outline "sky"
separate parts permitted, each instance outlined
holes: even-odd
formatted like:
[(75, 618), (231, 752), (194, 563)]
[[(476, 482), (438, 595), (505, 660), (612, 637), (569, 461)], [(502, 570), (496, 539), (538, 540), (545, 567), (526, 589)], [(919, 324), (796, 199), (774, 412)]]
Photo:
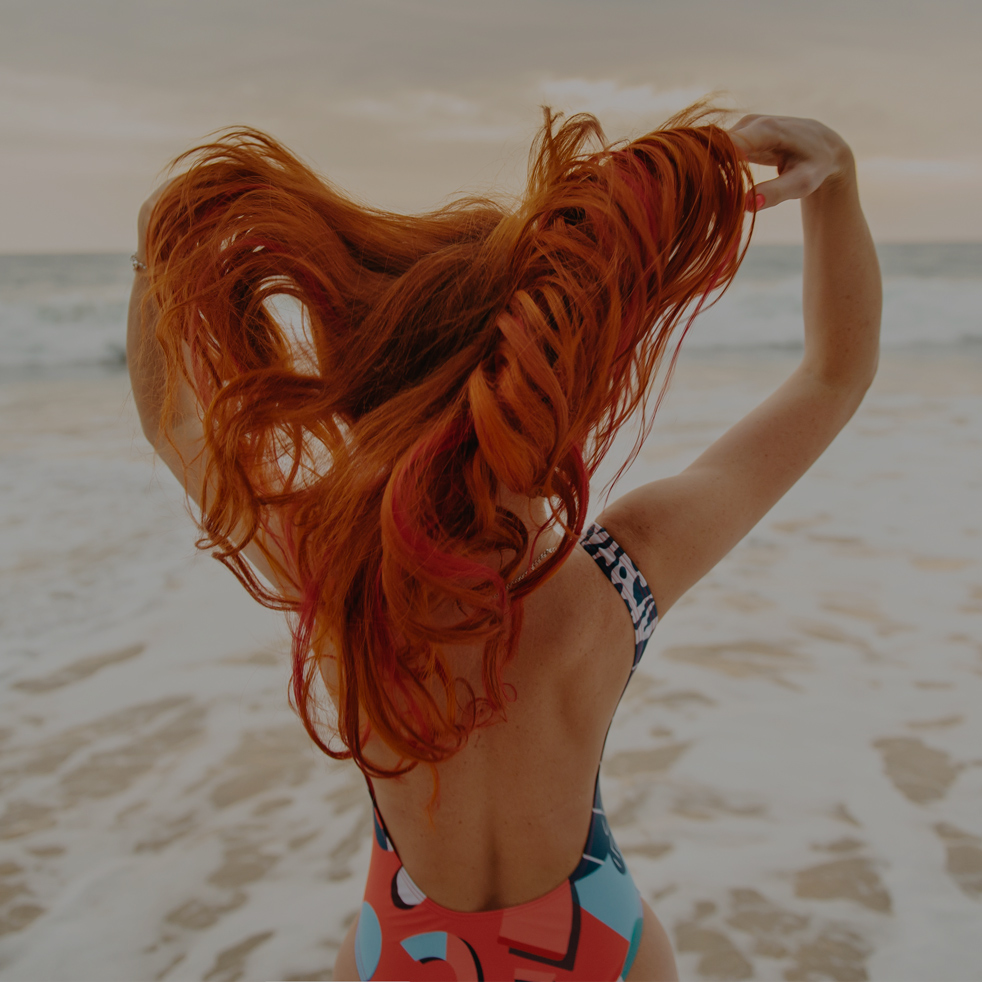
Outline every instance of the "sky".
[[(402, 211), (424, 210), (462, 192), (520, 192), (528, 151), (545, 103), (563, 111), (594, 111), (612, 140), (644, 134), (688, 102), (711, 92), (722, 106), (741, 112), (812, 116), (837, 129), (854, 148), (866, 213), (877, 241), (982, 241), (982, 4), (975, 0), (748, 0), (150, 0), (0, 0), (0, 253), (131, 251), (135, 246), (135, 216), (170, 160), (221, 127), (245, 123), (269, 131), (359, 201)], [(761, 215), (755, 237), (764, 242), (796, 242), (801, 237), (797, 209), (787, 205)]]

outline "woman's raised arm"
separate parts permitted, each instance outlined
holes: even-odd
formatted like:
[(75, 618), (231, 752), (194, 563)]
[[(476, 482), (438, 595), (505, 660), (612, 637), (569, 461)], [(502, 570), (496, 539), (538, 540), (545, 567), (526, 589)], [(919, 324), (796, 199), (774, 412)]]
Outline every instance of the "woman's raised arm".
[(795, 197), (801, 199), (804, 240), (804, 292), (805, 352), (800, 366), (772, 396), (729, 430), (680, 475), (642, 486), (614, 502), (599, 518), (634, 559), (651, 586), (660, 614), (666, 611), (734, 547), (810, 467), (854, 413), (874, 377), (878, 356), (881, 285), (876, 252), (860, 206), (852, 153), (839, 135), (813, 120), (748, 115), (729, 132), (750, 162), (778, 167), (778, 176), (755, 187), (757, 211)]

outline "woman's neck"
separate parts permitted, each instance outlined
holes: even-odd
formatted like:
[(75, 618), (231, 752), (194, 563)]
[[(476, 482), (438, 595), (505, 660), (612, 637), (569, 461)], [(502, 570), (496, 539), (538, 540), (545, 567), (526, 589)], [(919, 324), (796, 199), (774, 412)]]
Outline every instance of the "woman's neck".
[(499, 486), (497, 498), (498, 504), (515, 514), (525, 526), (529, 534), (528, 544), (520, 568), (522, 572), (544, 551), (559, 544), (562, 536), (556, 529), (545, 529), (551, 520), (547, 499), (543, 497), (531, 498), (512, 491), (503, 484)]

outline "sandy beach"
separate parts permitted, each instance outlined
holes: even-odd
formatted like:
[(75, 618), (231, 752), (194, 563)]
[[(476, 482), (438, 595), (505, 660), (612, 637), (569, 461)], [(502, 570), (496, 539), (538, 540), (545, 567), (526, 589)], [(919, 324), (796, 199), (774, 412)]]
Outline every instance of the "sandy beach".
[[(982, 349), (965, 346), (887, 351), (877, 382), (854, 421), (808, 475), (729, 557), (660, 624), (609, 733), (602, 780), (607, 813), (639, 887), (668, 928), (685, 979), (982, 980)], [(196, 552), (180, 489), (142, 442), (125, 377), (0, 384), (0, 629), (0, 978), (7, 980), (329, 979), (337, 947), (360, 904), (370, 845), (370, 802), (358, 770), (318, 755), (287, 705), (286, 629), (280, 616), (260, 609), (216, 562)], [(686, 355), (648, 443), (617, 491), (679, 470), (791, 370), (793, 355), (755, 351), (730, 355), (714, 351)]]

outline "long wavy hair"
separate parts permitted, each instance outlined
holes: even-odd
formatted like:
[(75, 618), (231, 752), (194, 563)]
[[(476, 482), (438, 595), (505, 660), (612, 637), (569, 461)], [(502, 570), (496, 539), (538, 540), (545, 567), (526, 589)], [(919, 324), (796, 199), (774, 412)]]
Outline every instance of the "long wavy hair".
[[(199, 405), (207, 455), (198, 547), (211, 549), (261, 604), (293, 612), (292, 700), (311, 738), (327, 755), (352, 758), (370, 776), (395, 776), (421, 763), (436, 765), (461, 749), (474, 729), (503, 718), (513, 693), (502, 678), (521, 629), (523, 599), (560, 567), (582, 532), (591, 478), (626, 420), (641, 419), (636, 454), (659, 401), (652, 385), (668, 353), (665, 385), (694, 309), (728, 284), (740, 263), (749, 171), (729, 136), (697, 105), (641, 139), (611, 147), (593, 116), (547, 117), (531, 154), (527, 189), (517, 205), (470, 197), (423, 215), (405, 216), (356, 205), (272, 138), (253, 129), (235, 129), (177, 159), (188, 170), (166, 188), (151, 216), (147, 243), (152, 297), (161, 311), (157, 333), (168, 363), (163, 425), (172, 423), (181, 388), (189, 384)], [(554, 554), (510, 591), (529, 543), (524, 522), (496, 502), (501, 485), (523, 496), (545, 496), (563, 541)], [(314, 686), (320, 658), (335, 660), (337, 716), (329, 725), (345, 746), (332, 748)], [(484, 645), (480, 691), (461, 679), (445, 649), (459, 644)], [(291, 593), (259, 581), (241, 550), (255, 540)], [(375, 733), (400, 760), (390, 769), (366, 757), (366, 742)]]

